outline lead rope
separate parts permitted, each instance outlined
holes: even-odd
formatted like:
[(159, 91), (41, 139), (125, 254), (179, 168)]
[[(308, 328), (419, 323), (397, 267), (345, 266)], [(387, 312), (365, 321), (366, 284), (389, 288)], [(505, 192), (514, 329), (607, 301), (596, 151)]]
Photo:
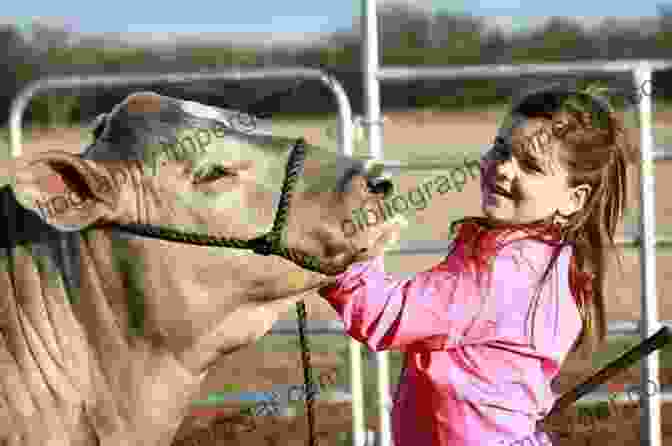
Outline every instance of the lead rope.
[[(318, 258), (284, 246), (284, 239), (289, 207), (294, 187), (303, 170), (303, 163), (305, 159), (305, 142), (304, 138), (299, 138), (293, 146), (286, 168), (286, 172), (280, 199), (272, 228), (270, 232), (254, 239), (245, 240), (178, 231), (174, 229), (160, 227), (152, 225), (128, 224), (112, 224), (121, 230), (142, 236), (203, 246), (214, 246), (250, 250), (260, 255), (279, 255), (306, 269), (315, 272), (333, 274), (343, 271), (347, 268), (321, 265)], [(309, 345), (308, 339), (306, 335), (306, 303), (302, 300), (297, 303), (298, 326), (304, 373), (304, 381), (309, 432), (309, 446), (318, 446), (314, 430), (314, 397), (317, 392), (313, 385)]]

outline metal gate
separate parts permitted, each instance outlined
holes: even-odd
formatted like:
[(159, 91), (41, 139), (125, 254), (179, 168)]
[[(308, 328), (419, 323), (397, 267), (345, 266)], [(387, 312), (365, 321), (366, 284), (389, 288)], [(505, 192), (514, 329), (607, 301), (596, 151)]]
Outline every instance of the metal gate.
[[(372, 158), (383, 160), (382, 141), (382, 127), (379, 82), (405, 82), (420, 79), (502, 78), (531, 74), (632, 73), (635, 86), (651, 81), (652, 71), (672, 68), (672, 62), (664, 60), (654, 61), (599, 61), (587, 63), (464, 66), (460, 67), (417, 67), (399, 66), (379, 67), (379, 60), (376, 0), (362, 0), (362, 19), (364, 83), (366, 99), (365, 118), (362, 122), (369, 137), (369, 151)], [(651, 116), (652, 106), (651, 96), (644, 95), (637, 105), (641, 125), (640, 142), (641, 150), (640, 225), (641, 243), (640, 247), (642, 286), (641, 301), (642, 317), (639, 329), (642, 340), (660, 328), (658, 319), (655, 266), (656, 255), (654, 192), (654, 160), (671, 159), (669, 155), (654, 153)], [(387, 352), (377, 352), (376, 356), (378, 368), (379, 413), (381, 430), (378, 440), (379, 446), (391, 446), (390, 420), (386, 408), (390, 403), (389, 390), (389, 369)], [(642, 445), (661, 446), (660, 394), (642, 397)], [(659, 366), (659, 353), (655, 352), (642, 361), (642, 385), (658, 376)], [(396, 250), (398, 254), (429, 253), (425, 250), (411, 248), (412, 244), (406, 243), (407, 249)], [(447, 253), (445, 249), (432, 249), (432, 253)], [(363, 438), (356, 438), (356, 446), (363, 445)], [(425, 246), (432, 244), (436, 247), (437, 241), (425, 241)], [(626, 240), (623, 244), (633, 244), (635, 240)]]

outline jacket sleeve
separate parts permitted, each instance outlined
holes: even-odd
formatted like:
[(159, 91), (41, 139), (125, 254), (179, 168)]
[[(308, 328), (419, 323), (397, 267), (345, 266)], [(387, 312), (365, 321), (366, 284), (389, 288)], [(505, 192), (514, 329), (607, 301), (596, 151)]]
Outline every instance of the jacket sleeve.
[[(562, 355), (571, 343), (580, 327), (578, 313), (571, 297), (553, 291), (554, 285), (547, 288), (541, 311), (535, 312), (536, 327), (546, 327), (535, 331), (531, 340), (526, 329), (526, 319), (538, 281), (544, 269), (538, 266), (548, 260), (540, 257), (539, 249), (531, 249), (528, 255), (523, 254), (526, 242), (514, 242), (499, 251), (492, 265), (492, 275), (485, 274), (483, 282), (478, 282), (473, 274), (464, 272), (461, 257), (457, 255), (451, 255), (437, 265), (408, 279), (396, 280), (385, 274), (381, 257), (351, 265), (347, 271), (337, 276), (337, 282), (319, 292), (337, 312), (343, 321), (348, 335), (367, 345), (373, 352), (390, 349), (405, 350), (415, 342), (429, 350), (445, 350), (460, 344), (489, 342), (498, 340), (523, 345), (536, 344), (541, 351), (554, 356)], [(561, 274), (560, 283), (567, 283), (566, 274)]]
[(468, 325), (472, 323), (481, 304), (481, 294), (471, 275), (452, 271), (440, 264), (427, 271), (417, 273), (412, 279), (396, 280), (385, 274), (381, 257), (352, 264), (348, 270), (337, 277), (336, 283), (321, 289), (320, 293), (338, 313), (343, 321), (348, 335), (365, 344), (373, 351), (392, 349), (401, 350), (414, 342), (435, 336), (441, 338), (444, 348), (451, 342), (459, 342)]

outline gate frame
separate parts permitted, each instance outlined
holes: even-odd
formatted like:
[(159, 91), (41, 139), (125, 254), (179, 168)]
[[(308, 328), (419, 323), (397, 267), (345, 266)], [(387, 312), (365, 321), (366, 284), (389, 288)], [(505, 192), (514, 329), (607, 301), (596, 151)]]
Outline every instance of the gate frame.
[[(486, 65), (446, 67), (379, 66), (379, 60), (376, 0), (362, 0), (362, 34), (364, 41), (362, 56), (364, 70), (365, 117), (362, 122), (368, 137), (369, 151), (372, 157), (379, 160), (383, 159), (382, 144), (382, 126), (380, 104), (380, 81), (401, 81), (406, 82), (417, 79), (444, 79), (512, 77), (527, 74), (586, 74), (592, 72), (632, 72), (635, 87), (651, 81), (652, 71), (672, 68), (672, 61), (660, 60), (630, 60), (564, 63), (509, 65)], [(670, 158), (655, 156), (653, 146), (652, 123), (652, 101), (650, 95), (643, 95), (637, 106), (641, 125), (640, 134), (641, 159), (640, 172), (640, 218), (641, 300), (643, 317), (640, 321), (640, 335), (642, 340), (655, 333), (659, 328), (656, 288), (655, 192), (654, 160)], [(378, 445), (391, 446), (390, 420), (386, 413), (386, 406), (391, 403), (387, 389), (389, 385), (389, 366), (387, 351), (375, 353), (378, 368), (379, 414), (381, 429), (377, 436)], [(661, 439), (660, 394), (644, 396), (640, 412), (642, 427), (641, 445), (662, 446)], [(641, 382), (645, 383), (659, 374), (659, 351), (645, 357), (641, 366)]]

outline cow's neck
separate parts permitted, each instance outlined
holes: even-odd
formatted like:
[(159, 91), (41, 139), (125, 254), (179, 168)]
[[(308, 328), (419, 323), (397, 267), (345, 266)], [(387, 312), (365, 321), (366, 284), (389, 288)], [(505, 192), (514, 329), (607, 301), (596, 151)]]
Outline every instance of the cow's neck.
[[(188, 404), (199, 387), (204, 375), (195, 376), (178, 362), (175, 356), (174, 349), (161, 334), (163, 330), (158, 327), (151, 307), (146, 309), (141, 333), (130, 334), (128, 328), (134, 324), (129, 323), (128, 285), (133, 279), (129, 277), (128, 271), (120, 270), (119, 248), (115, 247), (110, 232), (103, 230), (88, 231), (81, 241), (81, 295), (87, 297), (72, 307), (85, 329), (90, 344), (99, 354), (97, 368), (93, 371), (92, 381), (98, 382), (96, 388), (109, 388), (109, 397), (97, 398), (97, 405), (107, 416), (101, 416), (99, 422), (93, 421), (94, 427), (102, 438), (114, 438), (124, 432), (155, 432), (161, 444), (172, 437), (184, 416)], [(140, 295), (138, 303), (145, 307), (147, 295)], [(152, 445), (145, 435), (144, 441)]]
[[(21, 234), (11, 233), (12, 245), (10, 258), (4, 256), (0, 276), (0, 307), (3, 311), (0, 341), (0, 357), (3, 361), (2, 387), (13, 390), (4, 396), (9, 399), (8, 412), (0, 412), (0, 439), (12, 433), (22, 432), (21, 443), (30, 446), (51, 444), (45, 435), (52, 435), (51, 440), (63, 445), (134, 444), (169, 445), (204, 375), (195, 376), (181, 365), (159, 337), (150, 335), (131, 337), (128, 333), (128, 311), (124, 303), (124, 275), (114, 268), (115, 264), (110, 253), (110, 240), (104, 231), (94, 230), (83, 236), (77, 233), (53, 235), (49, 240), (21, 240)], [(67, 251), (66, 244), (76, 243), (78, 247), (78, 277), (65, 280), (65, 271), (74, 264), (56, 266), (56, 258), (64, 252), (45, 247), (52, 243)], [(78, 292), (68, 288), (73, 281), (78, 282)], [(20, 223), (26, 216), (19, 211), (16, 220)], [(13, 426), (10, 431), (2, 433), (3, 425)], [(68, 297), (77, 296), (77, 302), (69, 303)], [(44, 228), (29, 233), (44, 233)], [(146, 437), (150, 431), (155, 438)]]

